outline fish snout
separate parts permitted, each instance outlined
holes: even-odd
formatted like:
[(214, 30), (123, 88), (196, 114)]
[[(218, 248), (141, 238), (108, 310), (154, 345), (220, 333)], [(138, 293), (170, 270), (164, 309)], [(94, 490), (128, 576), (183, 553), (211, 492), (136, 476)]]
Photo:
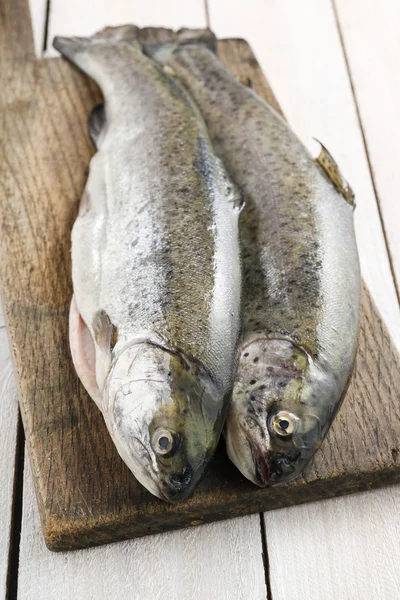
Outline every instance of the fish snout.
[(192, 468), (187, 464), (180, 472), (173, 473), (165, 477), (165, 482), (166, 486), (165, 493), (168, 497), (169, 501), (173, 502), (182, 500), (189, 496), (193, 489), (195, 481), (194, 480)]
[(300, 453), (293, 457), (280, 453), (270, 455), (270, 485), (277, 486), (288, 482), (297, 477), (301, 471), (301, 467), (299, 463)]

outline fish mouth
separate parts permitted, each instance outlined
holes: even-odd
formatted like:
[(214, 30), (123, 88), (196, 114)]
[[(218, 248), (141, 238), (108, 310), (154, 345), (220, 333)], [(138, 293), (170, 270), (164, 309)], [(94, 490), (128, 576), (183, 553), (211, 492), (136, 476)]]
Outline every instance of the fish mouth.
[(271, 486), (277, 487), (296, 479), (301, 473), (307, 461), (301, 461), (301, 452), (295, 453), (297, 454), (286, 456), (288, 455), (280, 454), (272, 455), (271, 460)]
[(197, 483), (198, 479), (193, 472), (192, 468), (188, 465), (186, 465), (181, 472), (168, 475), (165, 479), (163, 492), (167, 497), (169, 502), (174, 503), (184, 500), (192, 494)]
[(269, 461), (267, 457), (263, 453), (257, 445), (251, 442), (250, 446), (255, 467), (255, 471), (257, 483), (260, 487), (264, 487), (271, 484), (271, 473)]

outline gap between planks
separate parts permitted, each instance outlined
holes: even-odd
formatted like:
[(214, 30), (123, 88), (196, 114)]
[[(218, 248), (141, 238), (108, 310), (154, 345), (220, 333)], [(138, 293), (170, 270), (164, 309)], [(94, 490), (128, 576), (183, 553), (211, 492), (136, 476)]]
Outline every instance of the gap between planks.
[[(0, 598), (7, 598), (14, 600), (15, 596), (15, 558), (18, 558), (18, 547), (19, 539), (14, 532), (18, 532), (21, 524), (21, 518), (18, 508), (18, 499), (22, 481), (17, 459), (20, 447), (18, 443), (21, 438), (21, 426), (19, 421), (18, 402), (15, 379), (11, 362), (9, 346), (4, 325), (1, 326), (0, 333), (0, 421), (2, 425), (2, 433), (0, 441), (0, 447), (2, 459), (0, 465)], [(0, 323), (4, 323), (4, 316), (0, 305)]]
[(42, 56), (44, 56), (47, 50), (48, 44), (48, 38), (49, 26), (50, 18), (51, 4), (51, 0), (47, 0), (45, 10), (45, 19), (43, 35), (42, 54)]
[(209, 0), (204, 0), (204, 5), (206, 20), (206, 24), (210, 29), (210, 19), (209, 4)]
[(16, 441), (15, 464), (13, 491), (13, 502), (12, 509), (10, 538), (8, 568), (7, 579), (7, 600), (17, 600), (18, 594), (18, 575), (19, 567), (20, 545), (22, 522), (22, 509), (23, 489), (24, 469), (25, 447), (25, 437), (20, 414), (18, 414), (18, 428)]
[(211, 26), (219, 37), (243, 37), (248, 40), (271, 84), (286, 116), (293, 129), (308, 147), (313, 137), (320, 139), (334, 156), (356, 193), (357, 207), (355, 213), (355, 224), (363, 276), (382, 316), (390, 331), (396, 345), (400, 351), (400, 311), (373, 187), (365, 148), (359, 126), (358, 117), (335, 22), (331, 0), (303, 0), (300, 6), (296, 0), (288, 0), (284, 3), (259, 0), (247, 0), (245, 8), (239, 0), (232, 0), (231, 10), (226, 11), (221, 0), (216, 0), (209, 3)]
[[(315, 134), (328, 145), (359, 195), (357, 211), (360, 253), (367, 281), (398, 348), (400, 348), (398, 299), (393, 280), (393, 264), (389, 264), (390, 249), (373, 178), (373, 163), (360, 128), (360, 111), (357, 101), (357, 85), (351, 89), (339, 39), (335, 39), (338, 32), (330, 0), (304, 0), (301, 4), (294, 0), (285, 3), (248, 0), (245, 7), (237, 0), (232, 2), (229, 12), (225, 11), (220, 0), (210, 0), (211, 26), (220, 37), (242, 36), (246, 38), (252, 46), (277, 95), (289, 122), (305, 143)], [(324, 598), (351, 600), (400, 597), (400, 580), (397, 567), (400, 533), (395, 516), (399, 512), (400, 487), (270, 512), (264, 515), (270, 565), (270, 586), (274, 600), (298, 599), (317, 600)], [(348, 28), (353, 50), (357, 43), (354, 31), (358, 18), (354, 0), (348, 3), (344, 0), (340, 2), (342, 12), (353, 13)], [(383, 568), (375, 569), (373, 557), (378, 552)], [(382, 517), (385, 524), (385, 542), (381, 539)], [(362, 73), (361, 52), (358, 72)], [(390, 11), (383, 12), (390, 20)], [(367, 549), (375, 547), (374, 555)]]
[[(160, 539), (136, 540), (103, 548), (69, 554), (67, 558), (49, 553), (44, 546), (34, 497), (30, 469), (25, 473), (24, 508), (21, 554), (22, 570), (18, 595), (20, 599), (52, 597), (47, 585), (60, 597), (67, 599), (82, 592), (82, 597), (91, 597), (96, 588), (99, 598), (125, 595), (129, 582), (125, 574), (138, 572), (137, 561), (143, 561), (146, 566), (154, 566), (144, 577), (143, 571), (138, 575), (134, 594), (141, 600), (148, 598), (181, 597), (186, 586), (184, 581), (190, 580), (191, 594), (182, 596), (193, 599), (200, 598), (213, 598), (222, 580), (227, 582), (225, 592), (231, 598), (247, 600), (249, 593), (252, 600), (266, 598), (265, 575), (262, 560), (262, 543), (259, 524), (260, 516), (255, 515), (191, 530), (156, 537)], [(166, 573), (161, 566), (167, 562), (162, 557), (158, 563), (157, 554), (152, 551), (155, 546), (164, 545), (172, 538), (178, 542), (178, 547), (184, 546), (185, 550), (172, 552), (171, 558), (183, 566), (183, 580), (180, 593), (172, 584), (170, 569)], [(169, 13), (175, 22), (168, 24), (165, 19), (161, 24), (174, 26), (189, 25), (203, 28), (207, 21), (207, 13), (203, 22), (191, 23), (178, 21), (182, 12), (177, 10), (175, 17), (169, 2)], [(198, 561), (193, 560), (193, 549), (188, 548), (186, 540), (192, 539), (191, 545), (199, 548), (198, 557), (206, 563), (200, 573), (196, 568)], [(54, 0), (49, 11), (48, 34), (51, 39)], [(119, 564), (130, 555), (130, 568), (123, 570)], [(154, 13), (151, 17), (149, 9), (149, 20), (145, 24), (154, 24)], [(100, 566), (104, 578), (98, 586)], [(149, 552), (155, 559), (143, 560)], [(107, 23), (96, 25), (92, 22), (91, 27), (95, 29)], [(182, 574), (177, 570), (176, 579), (182, 579)], [(154, 578), (154, 573), (160, 570), (159, 576)], [(114, 579), (118, 573), (123, 580)], [(211, 560), (204, 560), (207, 552)], [(150, 582), (150, 578), (154, 579), (154, 587)], [(150, 594), (149, 587), (155, 588)]]
[(262, 556), (259, 515), (255, 515), (194, 528), (151, 536), (89, 549), (65, 553), (53, 553), (48, 551), (43, 540), (29, 461), (25, 462), (25, 472), (19, 589), (18, 600), (54, 600), (88, 599), (104, 600), (112, 598), (139, 600), (229, 600), (265, 600), (266, 594)]
[(384, 238), (391, 272), (397, 296), (398, 304), (400, 309), (400, 294), (399, 283), (397, 280), (392, 253), (389, 243), (388, 236), (382, 211), (382, 205), (377, 186), (366, 136), (362, 120), (354, 82), (342, 30), (340, 23), (336, 0), (331, 0), (335, 18), (338, 33), (346, 66), (348, 76), (357, 113), (357, 117), (360, 130), (362, 137), (368, 163), (369, 170), (374, 193), (376, 199), (378, 212)]
[(400, 67), (400, 46), (398, 33), (400, 25), (400, 6), (397, 0), (385, 0), (378, 4), (373, 0), (354, 0), (350, 2), (335, 0), (335, 6), (342, 33), (343, 44), (346, 51), (366, 141), (371, 159), (373, 174), (392, 258), (398, 289), (400, 288), (400, 242), (399, 237), (400, 207), (398, 200), (398, 190), (400, 186), (398, 163), (398, 141), (400, 134), (398, 111), (400, 100), (400, 88), (398, 84), (398, 75)]
[[(250, 41), (251, 43), (252, 39), (251, 41), (251, 36), (246, 36), (250, 38), (249, 42)], [(247, 9), (248, 11), (248, 8)], [(290, 115), (289, 116), (290, 118)]]

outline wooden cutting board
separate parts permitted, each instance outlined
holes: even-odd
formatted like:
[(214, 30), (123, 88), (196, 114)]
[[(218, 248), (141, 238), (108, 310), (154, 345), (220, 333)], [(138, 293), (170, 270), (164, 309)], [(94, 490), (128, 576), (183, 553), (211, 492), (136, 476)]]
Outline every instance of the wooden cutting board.
[[(3, 12), (0, 16), (0, 96), (2, 156), (0, 162), (0, 274), (4, 306), (19, 388), (21, 409), (46, 544), (52, 550), (71, 550), (204, 523), (368, 489), (400, 481), (400, 360), (366, 288), (363, 293), (363, 310), (360, 342), (354, 375), (342, 407), (329, 434), (303, 477), (280, 488), (259, 489), (243, 478), (227, 458), (222, 444), (193, 497), (179, 504), (168, 505), (155, 498), (139, 485), (119, 457), (107, 432), (100, 413), (77, 379), (69, 353), (67, 320), (71, 293), (70, 234), (94, 150), (88, 135), (87, 117), (101, 98), (99, 90), (91, 81), (61, 59), (35, 60), (27, 4), (22, 0), (1, 0)], [(236, 77), (250, 78), (256, 92), (279, 110), (277, 103), (247, 43), (242, 40), (224, 40), (218, 43), (219, 58)], [(143, 33), (147, 41), (163, 38), (165, 31), (152, 29)]]

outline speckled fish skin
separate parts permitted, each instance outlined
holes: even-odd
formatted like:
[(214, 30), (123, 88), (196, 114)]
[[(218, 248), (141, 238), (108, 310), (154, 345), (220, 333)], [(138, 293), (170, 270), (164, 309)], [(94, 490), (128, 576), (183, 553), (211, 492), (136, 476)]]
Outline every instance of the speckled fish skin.
[[(281, 117), (252, 91), (228, 74), (212, 51), (213, 35), (209, 32), (180, 31), (175, 38), (175, 44), (149, 47), (147, 53), (174, 71), (190, 92), (202, 112), (215, 148), (234, 180), (243, 189), (246, 203), (240, 222), (243, 257), (243, 291), (244, 334), (239, 367), (226, 426), (227, 453), (243, 475), (260, 486), (284, 483), (299, 475), (324, 438), (338, 408), (351, 375), (358, 341), (360, 308), (361, 282), (353, 222), (353, 208), (338, 191)], [(202, 36), (202, 43), (196, 42), (196, 35)]]
[[(70, 319), (71, 346), (78, 372), (102, 411), (107, 426), (121, 456), (139, 481), (156, 496), (169, 501), (181, 500), (191, 493), (215, 450), (222, 428), (233, 383), (233, 371), (240, 328), (240, 267), (238, 221), (240, 197), (212, 148), (203, 119), (191, 98), (181, 85), (142, 52), (137, 40), (137, 27), (124, 26), (105, 30), (90, 38), (56, 38), (54, 45), (67, 58), (98, 83), (105, 97), (105, 121), (97, 136), (97, 153), (91, 161), (88, 181), (72, 235), (72, 254), (74, 297)], [(76, 357), (85, 355), (78, 346), (88, 331), (95, 348), (95, 381), (90, 381), (90, 360), (83, 368)]]

